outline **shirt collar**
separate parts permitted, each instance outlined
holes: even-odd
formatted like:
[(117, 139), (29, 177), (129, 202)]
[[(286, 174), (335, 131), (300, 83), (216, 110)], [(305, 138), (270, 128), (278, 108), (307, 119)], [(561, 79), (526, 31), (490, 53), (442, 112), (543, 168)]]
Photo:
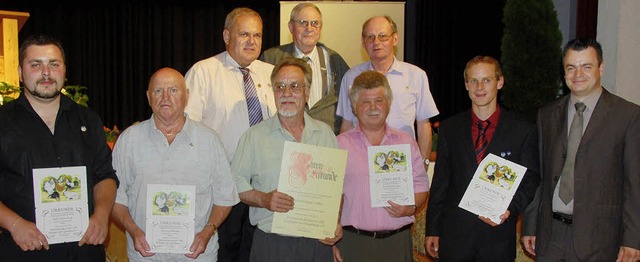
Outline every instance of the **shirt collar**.
[(582, 102), (586, 105), (586, 109), (584, 110), (590, 110), (592, 111), (595, 107), (602, 93), (602, 88), (600, 88), (593, 93), (588, 96), (581, 101), (578, 100), (577, 97), (572, 94), (570, 95), (569, 104), (571, 109), (575, 112), (575, 108), (573, 105), (578, 102)]
[[(496, 110), (489, 118), (485, 119), (489, 121), (489, 122), (494, 124), (498, 122), (500, 115), (500, 106), (498, 105), (496, 105)], [(481, 121), (484, 121), (477, 117), (473, 111), (471, 111), (471, 122), (472, 126)]]
[(302, 58), (305, 56), (309, 57), (312, 62), (313, 62), (317, 61), (318, 57), (317, 50), (317, 46), (314, 46), (313, 50), (308, 54), (304, 54), (294, 43), (295, 57), (298, 58)]
[[(390, 141), (392, 141), (399, 138), (399, 130), (392, 128), (386, 123), (385, 124), (385, 133), (380, 145), (384, 145), (386, 141), (392, 140)], [(355, 134), (357, 136), (368, 145), (372, 144), (367, 140), (365, 135), (361, 128), (360, 128), (359, 124), (355, 124), (357, 126), (346, 132)]]
[[(75, 104), (76, 103), (65, 95), (61, 93), (59, 96), (60, 96), (60, 101), (59, 112), (62, 111), (66, 111), (70, 109), (73, 104)], [(25, 92), (29, 92), (24, 90), (24, 88), (22, 88), (21, 92), (18, 98), (18, 99), (15, 100), (17, 104), (34, 112), (35, 112), (29, 101), (24, 93)]]
[[(401, 64), (394, 55), (393, 59), (394, 59), (392, 64), (388, 71), (384, 74), (397, 73), (402, 73), (403, 71), (401, 67)], [(372, 70), (375, 71), (371, 61), (368, 61), (368, 70)]]

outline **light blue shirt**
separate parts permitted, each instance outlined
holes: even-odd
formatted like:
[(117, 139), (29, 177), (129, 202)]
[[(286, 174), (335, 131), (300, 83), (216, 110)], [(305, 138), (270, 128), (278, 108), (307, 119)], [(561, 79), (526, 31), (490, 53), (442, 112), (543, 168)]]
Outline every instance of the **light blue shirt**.
[[(241, 193), (254, 189), (261, 192), (267, 193), (277, 189), (280, 173), (285, 141), (297, 142), (293, 136), (282, 127), (278, 117), (272, 117), (252, 127), (243, 134), (237, 147), (231, 166), (232, 172), (236, 181), (237, 191)], [(323, 122), (311, 118), (308, 114), (304, 113), (305, 126), (303, 131), (301, 143), (332, 148), (338, 148), (337, 140), (331, 128)], [(249, 212), (251, 224), (256, 226), (264, 232), (270, 233), (273, 219), (273, 212), (265, 208), (251, 206)]]
[[(394, 62), (387, 73), (385, 74), (392, 90), (393, 94), (393, 99), (387, 121), (390, 126), (404, 131), (415, 137), (414, 121), (418, 120), (421, 121), (438, 115), (439, 113), (433, 98), (430, 92), (428, 79), (425, 71), (414, 65), (400, 61), (394, 58)], [(351, 102), (349, 98), (349, 92), (355, 78), (363, 72), (374, 69), (370, 61), (356, 66), (347, 71), (342, 80), (340, 94), (336, 114), (351, 122), (357, 127), (357, 119), (353, 114)]]
[[(113, 164), (120, 182), (116, 198), (116, 203), (127, 206), (134, 221), (146, 233), (147, 184), (194, 185), (196, 189), (195, 206), (195, 235), (203, 229), (208, 220), (213, 206), (232, 206), (238, 203), (239, 199), (230, 170), (228, 160), (221, 141), (215, 132), (200, 123), (187, 118), (182, 130), (177, 134), (173, 142), (169, 144), (161, 131), (156, 126), (152, 118), (129, 127), (120, 135), (114, 149), (113, 156)], [(152, 257), (144, 258), (135, 249), (131, 236), (127, 233), (127, 252), (130, 261), (194, 261), (181, 254), (156, 254)], [(210, 240), (204, 253), (198, 257), (198, 261), (217, 261), (218, 238), (216, 233)]]

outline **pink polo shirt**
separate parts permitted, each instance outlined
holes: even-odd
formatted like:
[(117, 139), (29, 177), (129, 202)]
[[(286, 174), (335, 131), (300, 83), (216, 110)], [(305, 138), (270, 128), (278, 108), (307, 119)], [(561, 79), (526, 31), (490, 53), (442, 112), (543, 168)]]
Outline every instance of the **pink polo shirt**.
[[(364, 134), (357, 125), (356, 127), (344, 133), (340, 134), (337, 138), (340, 148), (348, 150), (348, 158), (344, 183), (344, 200), (342, 210), (341, 223), (344, 227), (350, 225), (359, 229), (371, 231), (391, 230), (400, 228), (414, 221), (414, 216), (398, 218), (391, 217), (387, 211), (382, 207), (376, 208), (371, 207), (369, 180), (369, 171), (367, 163), (368, 152), (367, 148), (372, 145), (368, 142)], [(428, 191), (428, 178), (419, 149), (415, 139), (410, 135), (404, 132), (386, 125), (386, 133), (380, 145), (386, 145), (409, 144), (411, 148), (411, 154), (414, 180), (413, 178), (414, 193), (416, 193)]]

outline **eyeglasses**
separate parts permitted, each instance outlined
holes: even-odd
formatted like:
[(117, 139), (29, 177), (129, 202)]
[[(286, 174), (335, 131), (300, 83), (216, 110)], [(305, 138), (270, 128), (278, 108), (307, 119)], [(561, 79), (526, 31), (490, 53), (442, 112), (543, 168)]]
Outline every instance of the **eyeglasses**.
[(305, 86), (304, 84), (292, 83), (288, 85), (283, 83), (279, 83), (273, 86), (274, 93), (275, 92), (280, 93), (284, 92), (287, 87), (289, 87), (289, 90), (293, 93), (300, 93)]
[(363, 37), (365, 41), (365, 43), (370, 43), (374, 42), (376, 38), (381, 42), (385, 42), (389, 40), (393, 34), (387, 34), (383, 33), (378, 35), (377, 36), (372, 34), (370, 35), (364, 35)]
[(310, 23), (312, 27), (317, 29), (317, 28), (321, 26), (321, 21), (315, 20), (292, 20), (297, 26), (307, 28)]

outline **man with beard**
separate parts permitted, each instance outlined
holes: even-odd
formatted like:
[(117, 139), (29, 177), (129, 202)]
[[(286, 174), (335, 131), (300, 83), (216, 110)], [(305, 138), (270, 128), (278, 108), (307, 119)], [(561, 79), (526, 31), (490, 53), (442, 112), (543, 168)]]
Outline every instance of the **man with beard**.
[(294, 198), (277, 190), (285, 141), (335, 148), (338, 147), (335, 135), (327, 124), (312, 118), (305, 112), (305, 105), (309, 97), (309, 90), (312, 79), (310, 66), (303, 60), (295, 58), (286, 58), (276, 65), (271, 75), (271, 79), (278, 115), (251, 128), (242, 135), (231, 166), (241, 201), (250, 206), (250, 219), (252, 224), (257, 226), (251, 251), (251, 261), (332, 261), (332, 246), (342, 237), (342, 231), (338, 224), (334, 238), (328, 238), (319, 241), (311, 238), (285, 236), (271, 233), (274, 212), (288, 212), (294, 208)]
[[(19, 53), (19, 75), (24, 87), (19, 98), (0, 107), (0, 224), (5, 230), (0, 236), (0, 253), (4, 261), (105, 261), (104, 243), (108, 232), (108, 220), (115, 198), (118, 181), (111, 164), (111, 152), (106, 143), (103, 125), (98, 115), (89, 109), (79, 105), (60, 93), (65, 81), (66, 69), (64, 51), (60, 43), (51, 37), (43, 35), (36, 35), (28, 38), (22, 43)], [(33, 188), (33, 174), (35, 169), (72, 167), (79, 166), (86, 167), (89, 219), (88, 227), (79, 242), (60, 243), (50, 246), (45, 236), (35, 225), (34, 189), (39, 192), (40, 188)]]
[(276, 64), (284, 58), (289, 57), (301, 58), (306, 61), (312, 69), (313, 77), (307, 111), (310, 116), (326, 123), (333, 128), (336, 134), (340, 130), (341, 118), (335, 116), (336, 107), (340, 89), (338, 88), (342, 78), (349, 68), (347, 64), (344, 60), (338, 53), (319, 42), (323, 25), (322, 14), (317, 6), (312, 3), (300, 3), (292, 9), (288, 26), (293, 38), (293, 42), (288, 44), (271, 48), (265, 51), (259, 59), (269, 63)]
[[(275, 112), (275, 106), (269, 80), (273, 65), (257, 60), (261, 50), (262, 42), (262, 20), (258, 13), (248, 8), (236, 8), (227, 15), (224, 26), (223, 35), (226, 51), (214, 56), (198, 62), (186, 73), (185, 78), (189, 92), (189, 100), (185, 111), (191, 119), (201, 122), (218, 133), (225, 147), (229, 161), (233, 158), (239, 138), (247, 129), (263, 120), (271, 117)], [(230, 261), (247, 261), (251, 245), (254, 227), (250, 225), (248, 215), (248, 206), (240, 202), (232, 210), (228, 218), (219, 228), (219, 242), (220, 246), (218, 260), (223, 262)]]

